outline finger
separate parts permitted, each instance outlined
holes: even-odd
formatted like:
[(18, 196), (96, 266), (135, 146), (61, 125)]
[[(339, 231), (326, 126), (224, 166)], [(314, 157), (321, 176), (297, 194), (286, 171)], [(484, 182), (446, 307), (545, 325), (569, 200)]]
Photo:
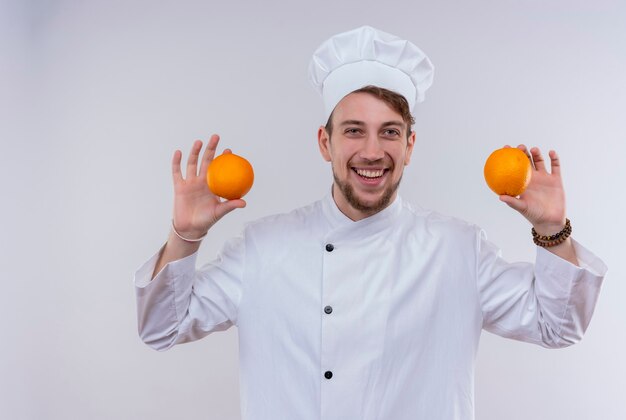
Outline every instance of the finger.
[(551, 174), (560, 176), (560, 161), (556, 151), (552, 150), (549, 153), (549, 154), (551, 161)]
[(186, 179), (190, 179), (197, 176), (197, 164), (200, 151), (202, 147), (202, 143), (200, 140), (196, 140), (193, 145), (187, 162)]
[(504, 145), (503, 147), (504, 149), (511, 148), (511, 146), (507, 144), (508, 145)]
[(213, 134), (210, 138), (208, 142), (202, 158), (200, 170), (200, 174), (203, 176), (207, 171), (210, 163), (214, 158), (218, 143), (219, 143), (219, 135)]
[(182, 181), (183, 179), (181, 169), (181, 163), (182, 153), (180, 150), (176, 150), (174, 153), (172, 160), (172, 173), (173, 179), (175, 184)]
[(505, 203), (510, 207), (519, 212), (522, 213), (526, 210), (527, 206), (527, 204), (522, 200), (518, 199), (518, 198), (506, 195), (500, 195), (499, 197), (500, 201), (504, 202)]
[(224, 154), (231, 154), (232, 152), (232, 150), (230, 149), (226, 149), (221, 153)]
[(236, 199), (232, 200), (228, 200), (220, 203), (216, 209), (216, 214), (218, 218), (220, 218), (234, 210), (238, 208), (244, 208), (247, 203), (242, 199)]
[(528, 158), (531, 164), (532, 169), (536, 169), (533, 158), (531, 154), (527, 148), (526, 145), (522, 144), (521, 144), (516, 147), (525, 153), (525, 154)]
[(534, 162), (535, 169), (539, 171), (544, 171), (546, 170), (544, 161), (540, 151), (538, 147), (533, 147), (531, 150), (532, 161)]

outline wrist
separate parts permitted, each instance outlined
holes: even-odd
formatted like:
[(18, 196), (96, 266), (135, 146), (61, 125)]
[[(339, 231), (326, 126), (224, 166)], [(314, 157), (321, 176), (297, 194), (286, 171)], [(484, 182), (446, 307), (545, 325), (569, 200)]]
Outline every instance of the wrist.
[(192, 242), (187, 241), (182, 239), (175, 233), (173, 229), (170, 229), (166, 246), (173, 259), (179, 259), (191, 254), (195, 252), (200, 248), (202, 241)]
[(543, 226), (542, 227), (546, 231), (538, 231), (534, 226), (531, 230), (533, 238), (533, 242), (537, 245), (543, 247), (552, 247), (560, 245), (564, 243), (569, 237), (571, 235), (572, 229), (569, 219), (566, 219), (564, 226), (562, 229), (554, 233), (546, 234), (541, 233), (544, 232), (554, 232), (553, 227)]
[(185, 231), (179, 232), (176, 227), (172, 218), (172, 233), (181, 240), (185, 242), (192, 243), (197, 243), (201, 241), (207, 236), (208, 230), (202, 233), (194, 232), (187, 232)]
[(556, 234), (562, 230), (563, 230), (567, 223), (567, 219), (563, 219), (561, 222), (553, 223), (541, 223), (533, 224), (533, 228), (536, 233), (543, 236), (550, 236)]

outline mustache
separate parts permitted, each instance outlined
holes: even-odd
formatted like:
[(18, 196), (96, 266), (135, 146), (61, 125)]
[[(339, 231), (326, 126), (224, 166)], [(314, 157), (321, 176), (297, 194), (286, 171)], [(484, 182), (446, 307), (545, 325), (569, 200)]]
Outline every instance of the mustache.
[(370, 167), (383, 167), (391, 169), (395, 166), (392, 161), (387, 159), (382, 158), (375, 160), (352, 160), (348, 162), (348, 166), (353, 167), (365, 168)]

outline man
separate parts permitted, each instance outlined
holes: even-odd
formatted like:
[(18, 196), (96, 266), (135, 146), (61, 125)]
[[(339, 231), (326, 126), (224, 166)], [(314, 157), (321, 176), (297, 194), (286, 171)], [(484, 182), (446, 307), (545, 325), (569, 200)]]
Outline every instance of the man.
[(557, 154), (550, 152), (551, 174), (547, 171), (539, 149), (530, 149), (536, 166), (531, 183), (523, 196), (500, 198), (530, 220), (539, 236), (556, 235), (550, 240), (538, 236), (537, 263), (505, 263), (478, 227), (433, 212), (414, 209), (396, 193), (405, 165), (409, 164), (415, 140), (410, 107), (422, 98), (432, 79), (432, 65), (416, 46), (367, 26), (332, 37), (317, 50), (311, 66), (311, 77), (323, 95), (328, 123), (317, 131), (321, 156), (331, 163), (334, 179), (331, 193), (323, 199), (291, 213), (268, 217), (247, 226), (242, 236), (228, 242), (217, 260), (195, 270), (195, 260), (200, 241), (223, 215), (246, 204), (242, 199), (222, 202), (208, 191), (204, 175), (216, 151), (219, 139), (213, 136), (200, 160), (201, 142), (194, 143), (183, 179), (180, 152), (175, 152), (172, 164), (175, 189), (173, 228), (166, 245), (136, 272), (139, 332), (146, 344), (161, 350), (237, 325), (240, 343), (241, 403), (242, 419), (473, 419), (474, 362), (482, 328), (503, 336), (555, 348), (577, 343), (588, 325), (606, 268), (603, 263), (569, 236)]

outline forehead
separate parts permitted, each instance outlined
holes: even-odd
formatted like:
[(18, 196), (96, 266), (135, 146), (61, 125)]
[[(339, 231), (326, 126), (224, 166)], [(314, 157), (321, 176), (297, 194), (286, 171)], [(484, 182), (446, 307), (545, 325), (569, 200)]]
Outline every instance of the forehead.
[(368, 123), (384, 122), (395, 120), (403, 121), (402, 116), (382, 100), (370, 94), (369, 93), (352, 93), (346, 96), (338, 103), (333, 112), (333, 123), (340, 123), (345, 120), (359, 120)]

